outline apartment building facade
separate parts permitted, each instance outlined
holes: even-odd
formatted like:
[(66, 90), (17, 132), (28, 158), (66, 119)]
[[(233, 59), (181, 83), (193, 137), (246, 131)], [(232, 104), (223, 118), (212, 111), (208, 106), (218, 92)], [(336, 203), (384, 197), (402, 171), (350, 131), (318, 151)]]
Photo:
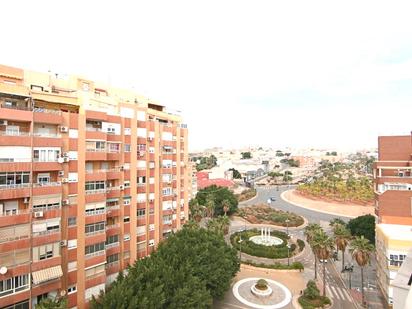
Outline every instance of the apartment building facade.
[(393, 282), (398, 271), (406, 257), (408, 251), (412, 245), (412, 135), (406, 136), (379, 136), (378, 143), (379, 150), (378, 161), (374, 163), (374, 168), (373, 172), (374, 180), (375, 202), (375, 213), (378, 219), (376, 230), (377, 277), (379, 286), (389, 304), (393, 303)]
[(4, 66), (0, 66), (0, 308), (33, 308), (43, 297), (66, 296), (69, 308), (84, 308), (91, 297), (115, 280), (118, 272), (136, 260), (150, 254), (163, 239), (183, 225), (188, 218), (188, 190), (191, 186), (188, 167), (188, 132), (179, 115), (168, 112), (164, 107), (126, 90), (111, 88), (77, 76), (58, 76)]

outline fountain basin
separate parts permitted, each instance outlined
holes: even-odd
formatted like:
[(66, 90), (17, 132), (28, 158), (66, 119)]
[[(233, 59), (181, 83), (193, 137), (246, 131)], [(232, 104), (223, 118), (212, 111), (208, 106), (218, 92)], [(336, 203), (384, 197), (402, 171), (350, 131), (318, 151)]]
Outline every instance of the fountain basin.
[(251, 292), (255, 295), (259, 297), (267, 297), (271, 295), (273, 291), (271, 287), (269, 286), (265, 289), (267, 290), (261, 290), (256, 287), (256, 285), (252, 285), (251, 290)]
[(268, 246), (279, 245), (283, 243), (283, 240), (277, 237), (271, 236), (265, 236), (257, 235), (249, 238), (249, 241), (251, 241), (256, 244), (261, 245)]

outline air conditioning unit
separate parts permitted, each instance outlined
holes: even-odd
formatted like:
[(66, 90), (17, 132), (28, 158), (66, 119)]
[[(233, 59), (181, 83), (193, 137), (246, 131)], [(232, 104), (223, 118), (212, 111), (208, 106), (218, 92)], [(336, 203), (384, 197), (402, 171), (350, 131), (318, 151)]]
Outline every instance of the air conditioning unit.
[(151, 203), (154, 203), (154, 199), (149, 199), (150, 204)]
[(62, 170), (58, 172), (58, 176), (61, 177), (65, 176), (64, 175), (64, 171)]
[(29, 197), (25, 197), (23, 202), (26, 204), (28, 204), (30, 199)]
[(62, 159), (64, 160), (62, 161), (66, 163), (70, 161), (71, 160), (67, 157), (65, 157)]
[(153, 137), (148, 137), (147, 139), (150, 141), (154, 140), (153, 139)]
[(122, 166), (124, 165), (120, 166), (120, 171), (124, 171), (124, 166)]
[(69, 128), (68, 130), (68, 127), (64, 126), (60, 126), (59, 130), (60, 128), (60, 132), (68, 132)]
[(60, 246), (63, 247), (67, 245), (67, 240), (61, 240), (60, 242)]
[(68, 158), (69, 157), (69, 153), (67, 152), (63, 152), (61, 156), (64, 158)]
[(121, 185), (119, 186), (120, 190), (124, 190), (124, 185)]
[(39, 218), (43, 217), (43, 211), (36, 211), (38, 212), (34, 212), (34, 216), (35, 218)]
[(0, 125), (8, 125), (8, 121), (6, 120), (0, 120)]
[(68, 181), (68, 178), (62, 178), (61, 181), (63, 183), (68, 183), (69, 179)]
[(63, 207), (64, 206), (69, 205), (70, 202), (69, 199), (63, 199), (62, 202)]

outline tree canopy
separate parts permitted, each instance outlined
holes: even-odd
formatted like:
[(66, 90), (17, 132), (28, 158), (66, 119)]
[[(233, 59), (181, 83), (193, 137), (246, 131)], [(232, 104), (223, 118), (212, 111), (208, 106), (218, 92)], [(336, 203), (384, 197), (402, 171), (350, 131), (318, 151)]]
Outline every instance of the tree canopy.
[(367, 239), (373, 244), (375, 243), (375, 217), (372, 215), (363, 215), (365, 216), (360, 216), (356, 218), (352, 219), (348, 222), (347, 227), (350, 231), (353, 236), (362, 236), (362, 235)]
[(211, 308), (214, 298), (221, 298), (230, 287), (230, 282), (239, 269), (239, 263), (235, 250), (227, 245), (222, 235), (199, 227), (192, 224), (185, 227), (180, 231), (172, 235), (158, 246), (158, 250), (149, 257), (136, 261), (134, 265), (130, 267), (127, 276), (119, 275), (118, 279), (110, 286), (106, 293), (102, 293), (98, 299), (92, 299), (91, 309), (105, 308)]
[(224, 187), (220, 187), (213, 185), (208, 187), (201, 189), (197, 192), (195, 199), (199, 205), (206, 206), (206, 202), (211, 201), (214, 203), (214, 216), (224, 215), (224, 202), (226, 199), (229, 206), (227, 213), (229, 215), (237, 210), (238, 201), (235, 195), (228, 188)]
[(236, 179), (241, 179), (242, 177), (240, 172), (234, 168), (231, 168), (228, 170), (233, 172), (233, 178)]
[(217, 165), (217, 158), (213, 155), (208, 156), (210, 157), (196, 157), (192, 158), (192, 161), (198, 162), (196, 165), (196, 170), (199, 171), (206, 169), (209, 169)]
[(241, 152), (241, 157), (242, 155), (241, 159), (251, 159), (252, 157), (252, 156), (251, 152), (247, 151), (249, 152)]

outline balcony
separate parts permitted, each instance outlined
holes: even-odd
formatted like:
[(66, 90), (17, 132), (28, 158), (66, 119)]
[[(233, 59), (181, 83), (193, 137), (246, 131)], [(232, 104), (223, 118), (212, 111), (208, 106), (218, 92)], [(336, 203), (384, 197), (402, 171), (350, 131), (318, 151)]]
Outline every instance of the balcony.
[(0, 226), (16, 225), (21, 224), (28, 223), (30, 220), (30, 210), (28, 209), (15, 209), (12, 211), (8, 211), (0, 213)]
[(91, 127), (86, 127), (86, 139), (90, 139), (105, 140), (107, 139), (107, 135), (106, 132), (102, 131), (102, 129), (101, 128)]
[(5, 131), (0, 131), (0, 137), (2, 142), (2, 146), (31, 146), (31, 139), (30, 134), (29, 132), (25, 132)]
[(106, 244), (105, 246), (106, 250), (113, 248), (118, 247), (120, 246), (120, 242), (113, 242), (115, 243)]
[(86, 161), (106, 161), (107, 159), (106, 149), (96, 149), (88, 148), (90, 149), (86, 149)]
[(113, 187), (108, 187), (107, 190), (107, 198), (115, 198), (120, 197), (120, 195), (121, 187), (119, 186), (111, 186)]
[(34, 158), (33, 161), (33, 170), (36, 171), (57, 171), (62, 170), (62, 167), (61, 163), (58, 162), (57, 159), (53, 161), (52, 160), (48, 161), (40, 161), (40, 159), (38, 158)]
[(40, 195), (57, 194), (62, 192), (61, 182), (57, 181), (59, 182), (50, 182), (34, 183), (33, 186), (33, 195)]
[(32, 113), (31, 108), (23, 105), (11, 106), (10, 106), (3, 104), (4, 105), (0, 105), (0, 114), (3, 120), (4, 119), (16, 121), (24, 121), (31, 122), (32, 120)]
[(9, 268), (16, 266), (24, 265), (25, 264), (30, 262), (30, 250), (28, 247), (27, 249), (15, 250), (9, 252), (1, 253), (0, 254), (0, 261), (2, 261), (2, 266), (5, 266)]
[(33, 146), (36, 147), (57, 147), (61, 148), (63, 145), (63, 140), (61, 139), (61, 135), (57, 133), (40, 133), (36, 132), (38, 133), (33, 133)]
[(120, 228), (120, 224), (118, 223), (116, 224), (108, 225), (106, 226), (106, 230), (111, 230), (115, 229)]
[(0, 200), (3, 199), (15, 199), (22, 198), (30, 196), (30, 188), (31, 184), (29, 183), (23, 183), (21, 184), (16, 184), (0, 185)]
[(96, 170), (87, 170), (85, 171), (86, 175), (85, 174), (86, 180), (87, 181), (105, 181), (107, 178), (107, 170), (103, 169), (98, 169)]
[(63, 123), (62, 111), (58, 110), (54, 110), (36, 107), (33, 110), (34, 113), (33, 118), (34, 122), (40, 123), (55, 124), (59, 125)]

